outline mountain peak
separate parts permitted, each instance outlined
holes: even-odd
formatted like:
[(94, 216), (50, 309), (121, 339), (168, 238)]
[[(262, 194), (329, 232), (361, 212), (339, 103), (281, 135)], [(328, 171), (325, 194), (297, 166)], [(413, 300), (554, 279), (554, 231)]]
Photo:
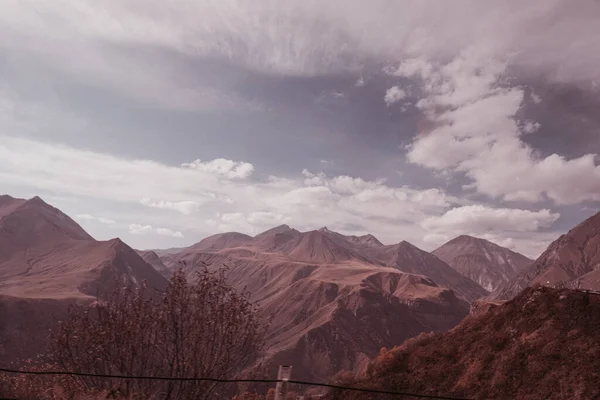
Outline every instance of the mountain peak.
[(58, 209), (46, 203), (38, 195), (28, 200), (18, 199), (13, 199), (9, 196), (3, 198), (3, 205), (0, 204), (1, 225), (5, 231), (5, 235), (13, 240), (16, 246), (23, 246), (32, 245), (37, 242), (53, 242), (68, 240), (94, 240), (80, 225)]
[(263, 232), (256, 235), (255, 237), (258, 238), (272, 235), (279, 234), (291, 231), (294, 231), (294, 229), (290, 227), (290, 226), (286, 224), (283, 224), (267, 230)]
[(431, 253), (444, 261), (454, 269), (463, 275), (475, 281), (489, 291), (493, 291), (517, 275), (521, 271), (532, 263), (530, 259), (509, 249), (484, 239), (466, 235), (461, 235), (444, 244)]

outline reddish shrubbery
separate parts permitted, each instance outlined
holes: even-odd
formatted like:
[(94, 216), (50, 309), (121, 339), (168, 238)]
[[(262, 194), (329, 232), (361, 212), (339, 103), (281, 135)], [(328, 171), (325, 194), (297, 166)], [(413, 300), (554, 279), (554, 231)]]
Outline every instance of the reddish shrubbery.
[[(528, 289), (515, 299), (482, 315), (469, 317), (452, 331), (440, 334), (423, 334), (391, 350), (383, 350), (379, 357), (371, 363), (364, 376), (338, 379), (339, 384), (417, 393), (486, 399), (524, 398), (531, 399), (585, 399), (600, 395), (600, 297), (573, 291), (539, 287)], [(337, 391), (330, 396), (336, 399), (361, 399), (381, 398), (357, 393)]]

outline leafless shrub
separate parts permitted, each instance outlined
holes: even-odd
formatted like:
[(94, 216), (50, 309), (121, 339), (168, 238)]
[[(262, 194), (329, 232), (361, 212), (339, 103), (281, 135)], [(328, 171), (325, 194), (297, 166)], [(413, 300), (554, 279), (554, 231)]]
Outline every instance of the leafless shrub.
[[(201, 378), (230, 379), (236, 377), (256, 359), (263, 346), (264, 326), (256, 306), (249, 301), (247, 293), (239, 293), (227, 284), (224, 269), (212, 273), (205, 268), (198, 272), (193, 282), (189, 282), (182, 271), (175, 272), (164, 293), (152, 294), (145, 288), (117, 286), (111, 294), (100, 299), (92, 306), (73, 306), (54, 339), (52, 355), (62, 370), (97, 374), (177, 378)], [(71, 376), (62, 383), (63, 390), (72, 397), (80, 393), (106, 392), (117, 398), (204, 399), (210, 398), (218, 387), (215, 382), (195, 381), (124, 379)]]

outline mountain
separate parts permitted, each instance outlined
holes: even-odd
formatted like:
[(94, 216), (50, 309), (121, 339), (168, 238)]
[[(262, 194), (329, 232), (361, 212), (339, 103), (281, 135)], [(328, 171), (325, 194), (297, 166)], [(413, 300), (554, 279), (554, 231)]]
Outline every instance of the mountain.
[(350, 243), (357, 246), (373, 247), (384, 246), (374, 235), (368, 234), (361, 236), (357, 236), (351, 235), (351, 236), (339, 234), (339, 233), (330, 230), (326, 226), (317, 230), (331, 237), (337, 238)]
[(0, 220), (0, 294), (29, 298), (64, 298), (95, 296), (103, 285), (113, 286), (108, 281), (118, 277), (134, 284), (146, 280), (150, 286), (159, 287), (165, 286), (165, 279), (139, 256), (135, 251), (118, 239), (107, 241), (96, 241), (74, 221), (59, 210), (49, 205), (37, 196), (30, 200), (8, 199), (5, 195), (2, 200), (3, 205)]
[(490, 292), (495, 290), (502, 284), (513, 278), (522, 270), (534, 261), (520, 254), (486, 240), (466, 235), (462, 235), (451, 240), (431, 253), (445, 262), (458, 272), (476, 282)]
[(370, 263), (369, 259), (359, 251), (353, 248), (351, 244), (342, 242), (332, 238), (326, 232), (318, 231), (305, 232), (298, 235), (292, 240), (281, 247), (280, 251), (293, 260), (316, 263), (330, 263), (347, 262), (352, 260), (366, 263)]
[(551, 285), (564, 284), (574, 287), (578, 287), (595, 290), (600, 290), (600, 212), (593, 216), (578, 225), (552, 243), (542, 255), (514, 278), (502, 285), (490, 295), (490, 299), (503, 300), (512, 298), (525, 288), (535, 284)]
[(165, 265), (159, 256), (155, 251), (149, 250), (144, 251), (136, 251), (141, 256), (144, 261), (150, 265), (164, 277), (168, 279), (172, 276), (172, 271), (168, 268)]
[(2, 342), (0, 349), (0, 358), (11, 359), (38, 354), (33, 351), (47, 342), (48, 336), (47, 330), (56, 323), (59, 315), (65, 315), (68, 305), (77, 302), (91, 302), (95, 296), (112, 289), (116, 280), (131, 285), (137, 285), (144, 281), (152, 288), (165, 288), (167, 280), (133, 250), (119, 239), (107, 241), (96, 241), (68, 216), (37, 197), (29, 200), (17, 199), (4, 195), (0, 199), (0, 335)]
[(253, 239), (252, 237), (247, 235), (235, 232), (227, 232), (229, 233), (224, 233), (213, 235), (202, 240), (196, 244), (192, 246), (192, 249), (196, 251), (201, 251), (218, 250), (222, 249), (227, 248), (237, 247), (252, 241)]
[(301, 233), (296, 230), (291, 228), (287, 225), (282, 225), (277, 227), (273, 228), (255, 236), (252, 242), (253, 247), (261, 251), (270, 252), (275, 252), (281, 249), (286, 244), (298, 237)]
[(386, 265), (391, 266), (399, 270), (404, 272), (423, 275), (430, 278), (439, 285), (453, 289), (460, 295), (470, 302), (488, 294), (488, 292), (479, 285), (467, 277), (465, 277), (453, 269), (443, 261), (430, 253), (420, 249), (406, 241), (403, 241), (395, 245), (380, 247), (372, 251), (372, 256)]
[[(279, 364), (294, 364), (294, 376), (298, 379), (325, 381), (340, 370), (361, 371), (368, 361), (377, 355), (381, 347), (394, 345), (425, 331), (443, 331), (455, 326), (469, 311), (469, 304), (449, 289), (441, 287), (425, 276), (406, 273), (346, 257), (344, 262), (327, 257), (332, 263), (320, 263), (300, 261), (288, 257), (282, 253), (265, 253), (245, 247), (219, 250), (214, 252), (185, 252), (175, 261), (190, 273), (203, 264), (211, 267), (228, 266), (228, 279), (233, 285), (250, 293), (252, 300), (258, 302), (265, 314), (273, 316), (267, 337), (267, 353), (263, 363), (274, 372)], [(313, 232), (304, 238), (320, 237)]]
[[(380, 355), (367, 368), (367, 372), (354, 378), (348, 376), (337, 383), (348, 386), (366, 385), (370, 388), (417, 393), (427, 395), (479, 399), (590, 399), (600, 397), (600, 334), (600, 296), (565, 289), (559, 290), (540, 286), (527, 289), (513, 300), (482, 313), (469, 316), (454, 329), (440, 334), (424, 334)], [(365, 395), (344, 392), (335, 398), (353, 400), (372, 398)]]
[(267, 353), (263, 364), (274, 369), (280, 364), (293, 364), (296, 378), (324, 381), (341, 370), (361, 371), (368, 361), (377, 355), (381, 347), (395, 345), (422, 332), (443, 331), (452, 328), (469, 312), (469, 302), (489, 293), (474, 282), (458, 273), (438, 258), (405, 242), (392, 246), (385, 246), (371, 235), (347, 236), (324, 228), (314, 231), (300, 232), (283, 224), (253, 237), (234, 233), (216, 235), (179, 252), (161, 257), (168, 269), (182, 268), (190, 275), (200, 267), (218, 268), (226, 265), (229, 280), (235, 287), (248, 291), (252, 300), (258, 302), (265, 314), (273, 316), (267, 337)]

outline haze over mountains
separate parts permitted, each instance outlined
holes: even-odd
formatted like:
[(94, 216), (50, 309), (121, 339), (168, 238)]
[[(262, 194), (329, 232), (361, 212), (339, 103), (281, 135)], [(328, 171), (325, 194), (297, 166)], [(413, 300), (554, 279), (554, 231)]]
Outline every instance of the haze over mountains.
[(382, 347), (392, 347), (423, 332), (445, 331), (457, 325), (471, 310), (470, 304), (480, 298), (495, 299), (507, 298), (531, 283), (581, 280), (590, 287), (597, 287), (599, 222), (597, 215), (576, 227), (558, 240), (533, 264), (526, 257), (482, 239), (460, 235), (430, 254), (405, 241), (385, 246), (372, 235), (348, 236), (324, 228), (303, 233), (283, 224), (255, 236), (232, 232), (213, 235), (188, 248), (150, 251), (135, 251), (120, 240), (96, 241), (69, 217), (37, 197), (27, 200), (0, 196), (0, 352), (7, 360), (42, 352), (49, 330), (64, 314), (67, 305), (74, 302), (88, 302), (118, 279), (131, 286), (146, 281), (150, 287), (163, 288), (173, 270), (181, 268), (191, 276), (197, 268), (227, 268), (229, 281), (239, 289), (246, 290), (272, 320), (267, 337), (267, 352), (263, 361), (270, 369), (281, 363), (294, 365), (295, 377), (323, 381), (342, 370), (361, 372)]

